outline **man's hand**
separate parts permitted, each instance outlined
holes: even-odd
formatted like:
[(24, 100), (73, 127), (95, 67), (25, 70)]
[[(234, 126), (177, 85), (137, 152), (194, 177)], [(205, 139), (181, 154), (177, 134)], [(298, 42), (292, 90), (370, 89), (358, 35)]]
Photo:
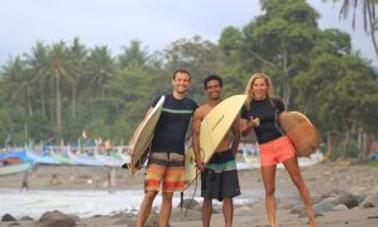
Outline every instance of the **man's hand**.
[(133, 151), (134, 147), (135, 146), (129, 145), (127, 149), (127, 152), (129, 156), (133, 156), (134, 154), (134, 149)]
[(196, 159), (196, 167), (198, 171), (202, 172), (204, 168), (204, 162), (203, 164), (202, 160), (198, 159)]

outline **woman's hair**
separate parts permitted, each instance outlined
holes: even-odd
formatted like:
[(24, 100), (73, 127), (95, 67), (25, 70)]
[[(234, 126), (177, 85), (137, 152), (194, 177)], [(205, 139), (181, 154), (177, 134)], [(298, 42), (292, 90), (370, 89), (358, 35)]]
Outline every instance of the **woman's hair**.
[(245, 94), (248, 96), (245, 104), (248, 110), (249, 110), (251, 101), (253, 100), (254, 96), (253, 92), (252, 91), (253, 85), (256, 79), (264, 79), (267, 86), (266, 98), (269, 99), (273, 98), (274, 96), (273, 87), (272, 83), (270, 79), (266, 74), (260, 73), (256, 73), (252, 75), (248, 82), (245, 90)]

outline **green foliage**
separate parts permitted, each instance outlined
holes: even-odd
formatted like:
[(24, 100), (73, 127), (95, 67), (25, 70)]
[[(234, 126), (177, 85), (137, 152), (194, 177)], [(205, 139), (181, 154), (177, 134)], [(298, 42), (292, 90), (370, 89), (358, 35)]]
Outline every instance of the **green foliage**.
[[(269, 74), (272, 78), (276, 86), (276, 91), (282, 98), (285, 103), (289, 105), (292, 100), (293, 91), (291, 79), (295, 77), (298, 71), (307, 66), (306, 58), (313, 48), (320, 30), (317, 26), (318, 13), (304, 1), (300, 0), (281, 1), (277, 0), (263, 0), (262, 3), (262, 8), (266, 13), (259, 16), (242, 28), (242, 38), (234, 52), (240, 52), (234, 56), (239, 56), (241, 68), (249, 72), (263, 72)], [(234, 40), (228, 37), (231, 32), (226, 30), (222, 33), (221, 40), (223, 41), (222, 46), (226, 47), (233, 46)]]
[(230, 26), (230, 27), (225, 28), (222, 32), (221, 36), (219, 40), (219, 46), (221, 49), (226, 55), (227, 56), (232, 56), (233, 54), (233, 52), (235, 52), (240, 49), (240, 47), (242, 40), (242, 34), (237, 28), (233, 27)]

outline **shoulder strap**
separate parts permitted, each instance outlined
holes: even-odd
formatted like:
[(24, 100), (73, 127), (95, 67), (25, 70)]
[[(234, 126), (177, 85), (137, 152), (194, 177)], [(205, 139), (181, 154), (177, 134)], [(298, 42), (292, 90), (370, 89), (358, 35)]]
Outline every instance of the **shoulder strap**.
[(279, 131), (281, 135), (286, 135), (286, 134), (281, 126), (279, 122), (279, 110), (276, 105), (272, 97), (271, 99), (270, 97), (269, 101), (274, 111), (274, 119), (275, 117), (274, 121), (275, 129), (276, 127), (277, 131)]

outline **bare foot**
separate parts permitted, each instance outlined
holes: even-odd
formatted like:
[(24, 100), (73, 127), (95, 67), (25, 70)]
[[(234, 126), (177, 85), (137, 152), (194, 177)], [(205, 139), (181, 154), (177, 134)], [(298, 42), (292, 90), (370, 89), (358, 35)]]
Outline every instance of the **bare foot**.
[(309, 223), (309, 227), (317, 227), (316, 223), (315, 218), (309, 218), (308, 225)]

